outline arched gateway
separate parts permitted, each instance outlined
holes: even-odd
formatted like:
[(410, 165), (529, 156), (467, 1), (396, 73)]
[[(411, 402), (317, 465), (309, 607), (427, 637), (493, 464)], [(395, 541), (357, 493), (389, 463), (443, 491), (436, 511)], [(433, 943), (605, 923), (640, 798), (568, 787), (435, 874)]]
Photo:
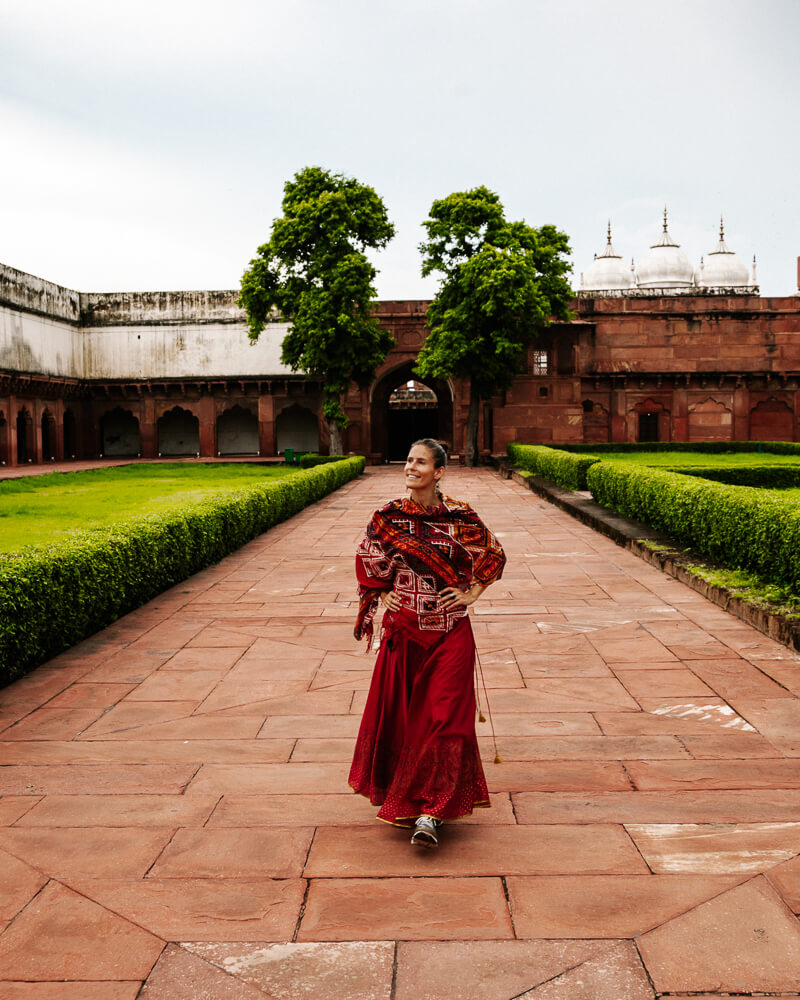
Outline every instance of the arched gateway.
[(371, 447), (372, 454), (379, 454), (389, 461), (403, 461), (407, 455), (409, 444), (418, 438), (431, 437), (444, 441), (449, 451), (453, 451), (453, 394), (451, 386), (445, 380), (429, 379), (423, 383), (413, 372), (414, 361), (410, 361), (391, 370), (377, 380), (372, 389), (370, 404), (372, 442)]

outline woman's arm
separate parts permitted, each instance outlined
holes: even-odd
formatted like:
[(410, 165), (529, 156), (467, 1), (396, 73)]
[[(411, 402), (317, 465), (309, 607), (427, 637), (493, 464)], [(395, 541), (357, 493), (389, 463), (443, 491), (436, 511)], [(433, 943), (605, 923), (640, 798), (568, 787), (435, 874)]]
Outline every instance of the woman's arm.
[(459, 589), (455, 587), (448, 587), (443, 589), (440, 593), (440, 598), (443, 609), (448, 610), (458, 606), (469, 606), (474, 603), (493, 581), (483, 584), (475, 581), (470, 588), (465, 591)]

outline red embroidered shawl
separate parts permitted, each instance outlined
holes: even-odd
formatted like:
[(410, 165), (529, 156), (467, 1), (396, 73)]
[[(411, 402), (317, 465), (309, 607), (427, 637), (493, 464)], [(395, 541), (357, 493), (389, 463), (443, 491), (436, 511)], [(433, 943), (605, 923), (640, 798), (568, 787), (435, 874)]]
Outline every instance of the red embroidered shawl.
[(428, 508), (407, 497), (393, 500), (374, 514), (356, 554), (356, 570), (359, 586), (360, 605), (354, 632), (355, 638), (372, 640), (374, 619), (380, 592), (395, 589), (404, 604), (402, 610), (391, 614), (391, 621), (413, 631), (425, 646), (448, 630), (467, 612), (465, 606), (448, 611), (439, 607), (438, 594), (445, 587), (454, 586), (465, 590), (475, 582), (487, 584), (500, 578), (506, 559), (499, 543), (468, 503), (445, 497), (437, 507)]

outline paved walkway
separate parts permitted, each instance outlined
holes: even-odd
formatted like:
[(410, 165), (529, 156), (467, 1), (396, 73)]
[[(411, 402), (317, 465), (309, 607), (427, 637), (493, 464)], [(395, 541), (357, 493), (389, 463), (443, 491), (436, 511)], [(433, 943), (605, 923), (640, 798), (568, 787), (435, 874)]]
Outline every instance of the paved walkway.
[(504, 763), (495, 765), (484, 737), (493, 808), (445, 829), (439, 852), (415, 852), (406, 832), (376, 823), (369, 803), (348, 793), (345, 777), (372, 664), (353, 642), (353, 549), (373, 507), (399, 490), (400, 470), (379, 468), (0, 693), (0, 996), (9, 1000), (132, 1000), (379, 1000), (622, 1000), (760, 993), (800, 996), (800, 658), (520, 487), (487, 471), (450, 471), (449, 492), (467, 497), (500, 535), (510, 557), (506, 575), (472, 610)]

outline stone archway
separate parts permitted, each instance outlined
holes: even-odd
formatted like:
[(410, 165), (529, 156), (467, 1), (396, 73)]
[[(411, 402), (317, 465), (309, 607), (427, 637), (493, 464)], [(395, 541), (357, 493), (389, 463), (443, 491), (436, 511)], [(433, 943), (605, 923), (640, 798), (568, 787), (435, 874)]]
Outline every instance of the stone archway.
[(48, 409), (42, 415), (41, 424), (42, 461), (45, 462), (55, 460), (57, 443), (56, 438), (56, 424), (54, 416)]
[[(371, 454), (386, 461), (404, 461), (410, 443), (419, 438), (431, 437), (444, 442), (449, 452), (453, 452), (453, 396), (451, 386), (444, 380), (428, 379), (423, 382), (413, 371), (415, 361), (409, 361), (383, 375), (373, 386), (370, 409), (371, 439)], [(410, 388), (407, 383), (413, 383), (420, 388)]]
[[(135, 415), (129, 410), (118, 406), (102, 415), (100, 421), (101, 446), (100, 451), (102, 457), (118, 456), (135, 457), (141, 453), (141, 440), (139, 422)], [(65, 415), (65, 437), (66, 435), (66, 413)]]
[(793, 412), (788, 403), (772, 396), (755, 404), (751, 410), (749, 436), (750, 440), (759, 441), (793, 441)]
[(289, 448), (296, 452), (306, 453), (311, 452), (315, 453), (319, 451), (319, 418), (308, 408), (295, 403), (281, 410), (275, 421), (276, 437), (276, 450), (278, 454), (283, 454)]
[(217, 420), (217, 449), (218, 455), (259, 455), (258, 421), (257, 417), (249, 410), (237, 404), (221, 413)]
[(199, 422), (198, 417), (186, 409), (176, 406), (163, 414), (157, 421), (158, 447), (159, 456), (173, 456), (200, 455)]
[(27, 408), (23, 407), (18, 412), (16, 419), (16, 438), (17, 464), (21, 465), (34, 461), (33, 421), (31, 415)]

